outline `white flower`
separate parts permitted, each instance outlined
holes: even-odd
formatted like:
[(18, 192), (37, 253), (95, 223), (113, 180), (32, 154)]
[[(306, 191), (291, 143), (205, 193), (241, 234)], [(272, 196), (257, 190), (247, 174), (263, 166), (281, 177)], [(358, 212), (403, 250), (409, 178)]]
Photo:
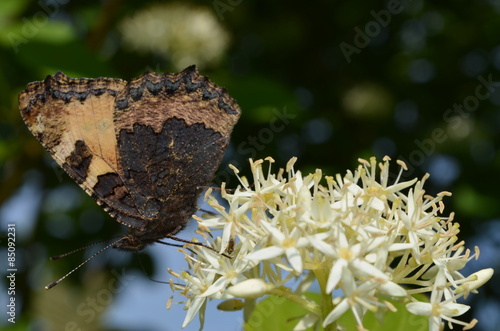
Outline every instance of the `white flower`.
[[(222, 186), (222, 198), (227, 201), (229, 207), (226, 211), (208, 191), (205, 199), (219, 214), (205, 219), (197, 218), (200, 232), (211, 232), (208, 243), (215, 251), (197, 245), (185, 252), (190, 273), (170, 272), (177, 280), (172, 288), (187, 297), (186, 307), (188, 311), (184, 326), (199, 312), (203, 312), (207, 299), (246, 300), (237, 304), (245, 310), (245, 317), (250, 316), (256, 299), (266, 295), (279, 296), (299, 305), (308, 311), (296, 324), (295, 329), (300, 330), (316, 326), (342, 327), (338, 319), (347, 312), (353, 314), (360, 330), (364, 329), (362, 322), (365, 314), (370, 311), (379, 315), (395, 310), (387, 299), (412, 301), (405, 306), (410, 313), (428, 316), (431, 330), (439, 330), (443, 321), (472, 327), (476, 321), (468, 323), (455, 319), (470, 307), (456, 301), (474, 291), (492, 277), (493, 269), (485, 269), (465, 278), (459, 271), (473, 258), (478, 256), (478, 250), (472, 255), (458, 239), (458, 225), (453, 222), (453, 214), (447, 217), (441, 215), (444, 209), (442, 198), (450, 193), (442, 192), (435, 197), (425, 196), (423, 186), (428, 175), (421, 180), (399, 181), (405, 165), (398, 161), (401, 170), (397, 178), (391, 182), (389, 167), (390, 159), (386, 157), (382, 163), (362, 160), (355, 172), (347, 171), (345, 176), (323, 177), (321, 170), (306, 176), (293, 169), (294, 159), (276, 174), (271, 171), (272, 159), (268, 157), (269, 171), (264, 172), (262, 159), (251, 163), (253, 185), (233, 167), (241, 185), (232, 193), (225, 192)], [(319, 285), (323, 306), (306, 298), (303, 294), (315, 281)], [(417, 302), (414, 293), (426, 293), (430, 295), (430, 302)], [(214, 252), (226, 253), (231, 251), (232, 259)], [(218, 238), (215, 234), (216, 230), (223, 232)], [(299, 280), (295, 287), (291, 279)]]
[(486, 283), (486, 282), (490, 280), (494, 272), (492, 268), (488, 268), (479, 271), (467, 277), (466, 282), (462, 283), (462, 285), (458, 286), (455, 291), (455, 294), (460, 294), (463, 292), (467, 293), (471, 292), (475, 290)]
[[(247, 256), (247, 259), (254, 260), (266, 260), (271, 258), (278, 257), (284, 254), (292, 267), (297, 273), (302, 273), (302, 261), (299, 249), (309, 244), (307, 238), (302, 237), (301, 230), (296, 227), (292, 229), (291, 233), (283, 233), (278, 230), (278, 228), (272, 226), (268, 223), (264, 222), (260, 224), (270, 233), (273, 245), (253, 252)], [(287, 230), (286, 226), (281, 228)]]
[(143, 52), (152, 52), (167, 57), (173, 64), (176, 69), (180, 70), (195, 63), (200, 67), (216, 64), (222, 57), (229, 44), (229, 35), (223, 28), (210, 8), (189, 5), (181, 2), (175, 3), (155, 4), (145, 9), (136, 12), (133, 16), (125, 18), (121, 24), (120, 28), (124, 43), (132, 49)]
[(460, 324), (465, 326), (469, 326), (475, 324), (475, 321), (467, 323), (454, 319), (453, 317), (462, 315), (470, 309), (470, 307), (466, 305), (456, 303), (453, 295), (446, 286), (446, 278), (443, 272), (439, 272), (436, 278), (431, 295), (430, 303), (418, 302), (407, 303), (406, 307), (409, 311), (417, 315), (429, 316), (429, 331), (437, 331), (442, 330), (442, 320), (446, 320), (450, 323)]
[(199, 270), (204, 274), (214, 275), (217, 279), (207, 288), (206, 288), (202, 296), (211, 296), (221, 292), (223, 290), (229, 285), (241, 283), (248, 278), (244, 276), (244, 272), (253, 268), (257, 264), (242, 257), (247, 250), (240, 248), (238, 256), (231, 259), (226, 258), (219, 255), (212, 251), (205, 249), (198, 250), (200, 255), (202, 254), (205, 259), (204, 267)]
[(255, 278), (253, 279), (249, 279), (241, 282), (233, 286), (228, 288), (227, 292), (235, 297), (255, 299), (265, 294), (269, 291), (275, 287), (263, 281), (262, 279)]

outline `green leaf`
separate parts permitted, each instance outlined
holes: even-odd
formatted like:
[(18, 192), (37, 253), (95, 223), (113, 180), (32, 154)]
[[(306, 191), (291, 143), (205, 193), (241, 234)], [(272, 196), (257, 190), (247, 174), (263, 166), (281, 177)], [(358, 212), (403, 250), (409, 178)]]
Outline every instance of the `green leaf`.
[[(395, 312), (389, 311), (383, 316), (381, 321), (378, 320), (373, 312), (367, 312), (363, 319), (363, 326), (370, 331), (384, 331), (388, 330), (395, 331), (406, 331), (411, 329), (411, 331), (428, 331), (428, 317), (415, 315), (407, 311), (404, 303), (391, 300), (387, 300), (398, 310)], [(348, 330), (357, 330), (357, 324), (351, 311), (347, 311), (337, 322)], [(418, 295), (417, 297), (419, 301), (428, 302), (428, 298), (424, 295)]]
[[(249, 319), (244, 326), (244, 331), (264, 331), (287, 330), (292, 330), (298, 322), (308, 311), (297, 305), (283, 298), (275, 296), (269, 296), (257, 304)], [(316, 293), (305, 293), (306, 297), (311, 300), (317, 302), (321, 302), (321, 296)]]
[(39, 23), (34, 23), (33, 19), (23, 18), (24, 19), (11, 25), (4, 27), (0, 33), (0, 42), (7, 46), (12, 46), (13, 42), (18, 48), (33, 41), (54, 44), (60, 44), (68, 42), (75, 38), (75, 34), (72, 28), (67, 24), (60, 22), (54, 22), (50, 21)]
[(29, 2), (29, 0), (3, 0), (1, 1), (0, 2), (0, 26), (4, 26), (6, 21), (20, 14), (27, 6)]
[[(283, 298), (270, 296), (258, 303), (244, 327), (244, 331), (263, 331), (286, 330), (292, 330), (298, 322), (308, 311), (297, 305)], [(387, 330), (396, 331), (405, 331), (411, 328), (411, 331), (424, 331), (428, 330), (428, 318), (424, 316), (420, 316), (414, 315), (408, 312), (405, 307), (406, 303), (389, 300), (396, 308), (397, 312), (388, 311), (382, 318), (380, 323), (373, 312), (367, 312), (363, 319), (363, 326), (370, 331), (383, 331)], [(357, 322), (349, 309), (337, 322), (347, 330), (357, 330)], [(310, 300), (321, 303), (321, 295), (316, 293), (305, 293), (306, 297)], [(427, 296), (419, 295), (416, 298), (420, 301), (428, 302)], [(307, 330), (315, 330), (317, 329), (311, 328)], [(316, 330), (323, 330), (322, 327)]]

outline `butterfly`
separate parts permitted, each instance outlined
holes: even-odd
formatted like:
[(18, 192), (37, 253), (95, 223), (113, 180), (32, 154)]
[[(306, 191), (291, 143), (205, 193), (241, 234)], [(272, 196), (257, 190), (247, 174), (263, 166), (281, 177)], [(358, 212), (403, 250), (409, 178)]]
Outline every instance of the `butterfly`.
[[(242, 112), (235, 100), (228, 95), (226, 91), (198, 73), (194, 65), (176, 74), (146, 73), (130, 82), (111, 78), (70, 78), (60, 72), (41, 81), (31, 83), (19, 94), (19, 107), (22, 117), (28, 128), (66, 173), (112, 217), (122, 224), (129, 227), (129, 231), (111, 245), (115, 248), (127, 251), (139, 251), (149, 244), (174, 235), (184, 228), (191, 217), (197, 210), (197, 200), (204, 187), (210, 183), (220, 163), (230, 139), (231, 133)], [(55, 282), (46, 287), (53, 287)]]

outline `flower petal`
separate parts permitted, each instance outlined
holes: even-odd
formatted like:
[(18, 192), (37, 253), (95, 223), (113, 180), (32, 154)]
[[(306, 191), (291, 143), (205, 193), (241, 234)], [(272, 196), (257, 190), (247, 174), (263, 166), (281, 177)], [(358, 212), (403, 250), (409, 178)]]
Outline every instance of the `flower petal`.
[(274, 246), (270, 246), (272, 247), (267, 247), (253, 252), (247, 255), (246, 257), (247, 259), (256, 260), (265, 260), (280, 256), (281, 255), (285, 252), (284, 249)]
[(294, 247), (289, 247), (291, 248), (286, 249), (285, 253), (289, 262), (292, 267), (296, 272), (301, 273), (303, 268), (301, 255), (300, 254), (298, 250)]

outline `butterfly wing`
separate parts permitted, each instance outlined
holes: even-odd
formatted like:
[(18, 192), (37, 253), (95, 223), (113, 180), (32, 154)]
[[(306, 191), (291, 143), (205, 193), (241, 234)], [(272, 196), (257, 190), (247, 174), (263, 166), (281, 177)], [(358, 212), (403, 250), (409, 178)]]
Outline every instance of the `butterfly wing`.
[(119, 79), (102, 78), (94, 79), (72, 79), (59, 72), (43, 81), (29, 84), (19, 97), (20, 110), (24, 120), (30, 130), (62, 168), (113, 217), (123, 224), (141, 231), (158, 232), (156, 226), (161, 228), (158, 235), (178, 232), (196, 208), (196, 200), (201, 188), (209, 183), (218, 167), (229, 140), (231, 132), (241, 113), (236, 103), (224, 90), (198, 74), (193, 65), (179, 74), (146, 74), (128, 83)]
[(28, 84), (27, 88), (19, 96), (19, 107), (24, 121), (30, 130), (56, 161), (68, 174), (74, 180), (107, 211), (120, 222), (133, 227), (138, 227), (143, 221), (121, 178), (123, 173), (118, 157), (113, 114), (116, 96), (125, 88), (126, 82), (119, 79), (102, 78), (94, 79), (72, 79), (59, 72), (53, 76), (49, 76), (43, 81)]
[(221, 88), (212, 83), (205, 77), (200, 76), (193, 65), (179, 74), (169, 74), (161, 75), (152, 73), (146, 74), (131, 82), (118, 96), (116, 101), (115, 120), (119, 157), (122, 161), (124, 182), (141, 214), (158, 223), (150, 229), (160, 235), (176, 233), (195, 211), (197, 198), (203, 187), (210, 182), (221, 161), (228, 143), (232, 129), (239, 118), (241, 112), (235, 101)]

